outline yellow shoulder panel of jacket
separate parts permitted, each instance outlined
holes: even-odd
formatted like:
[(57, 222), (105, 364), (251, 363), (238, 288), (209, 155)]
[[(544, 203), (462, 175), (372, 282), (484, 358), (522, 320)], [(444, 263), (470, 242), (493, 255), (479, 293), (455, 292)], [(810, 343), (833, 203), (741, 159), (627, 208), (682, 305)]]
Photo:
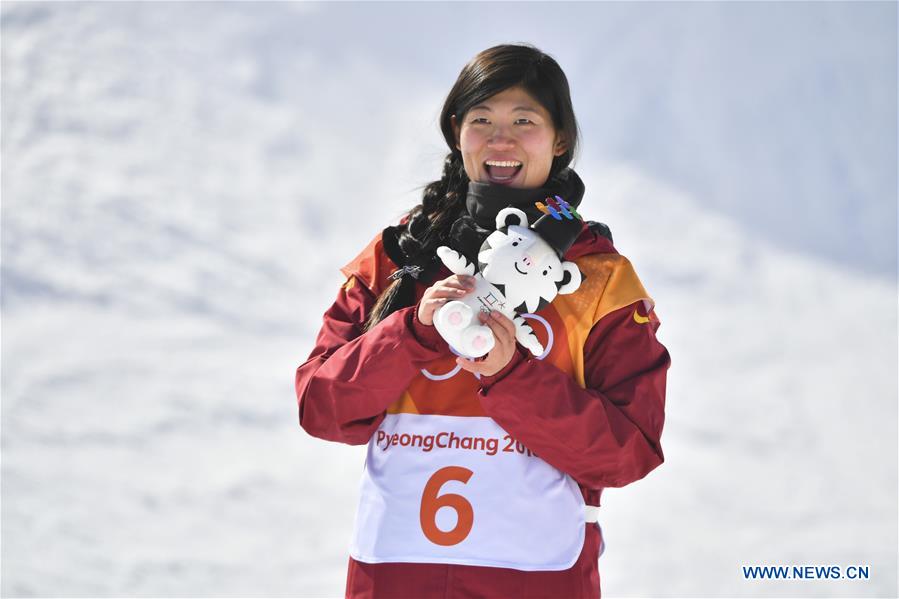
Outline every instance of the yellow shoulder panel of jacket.
[(352, 278), (356, 279), (377, 297), (386, 286), (387, 278), (394, 269), (392, 261), (386, 256), (383, 250), (381, 238), (381, 233), (378, 233), (362, 251), (352, 260), (339, 270), (348, 278), (343, 288), (349, 289), (352, 285)]
[[(613, 311), (642, 299), (646, 313), (652, 310), (654, 302), (642, 284), (631, 263), (627, 258), (618, 254), (594, 254), (574, 259), (576, 263), (585, 276), (585, 280), (574, 294), (557, 296), (553, 303), (566, 328), (575, 377), (583, 388), (584, 384), (583, 359), (583, 349), (590, 332), (595, 324), (606, 315)], [(648, 322), (648, 318), (635, 311), (634, 320), (638, 323)]]

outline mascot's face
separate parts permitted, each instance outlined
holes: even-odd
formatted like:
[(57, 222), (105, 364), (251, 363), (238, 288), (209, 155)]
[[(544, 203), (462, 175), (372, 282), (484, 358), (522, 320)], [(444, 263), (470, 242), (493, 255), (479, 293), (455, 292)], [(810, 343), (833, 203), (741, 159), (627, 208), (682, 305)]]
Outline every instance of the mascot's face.
[(525, 213), (513, 208), (503, 209), (497, 219), (497, 224), (505, 223), (507, 219), (517, 220), (519, 224), (498, 227), (485, 241), (478, 255), (479, 271), (486, 280), (499, 288), (518, 313), (530, 313), (538, 311), (551, 302), (559, 294), (573, 293), (581, 284), (581, 273), (574, 263), (560, 260), (554, 249), (547, 244), (538, 234), (528, 228)]

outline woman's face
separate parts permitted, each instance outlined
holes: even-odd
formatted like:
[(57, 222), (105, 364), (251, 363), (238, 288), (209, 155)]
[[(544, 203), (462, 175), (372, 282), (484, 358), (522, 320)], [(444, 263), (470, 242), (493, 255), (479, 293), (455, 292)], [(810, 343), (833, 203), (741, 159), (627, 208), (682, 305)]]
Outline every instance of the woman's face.
[[(548, 178), (554, 157), (563, 154), (567, 148), (562, 135), (556, 133), (549, 112), (521, 87), (513, 87), (498, 93), (467, 111), (461, 124), (454, 114), (451, 119), (457, 142), (456, 147), (461, 151), (465, 170), (470, 180), (478, 182), (487, 182), (521, 188), (536, 188), (544, 185)], [(492, 165), (494, 161), (508, 164), (504, 165)], [(509, 163), (521, 164), (509, 167)]]

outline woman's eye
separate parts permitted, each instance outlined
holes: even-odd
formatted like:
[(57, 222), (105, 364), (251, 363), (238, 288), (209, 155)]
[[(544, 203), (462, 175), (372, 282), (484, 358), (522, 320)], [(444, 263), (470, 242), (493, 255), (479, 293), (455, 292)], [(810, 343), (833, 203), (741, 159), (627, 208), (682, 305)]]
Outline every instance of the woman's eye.
[[(484, 117), (476, 117), (471, 122), (472, 124), (489, 123), (488, 119)], [(522, 118), (515, 121), (516, 124), (535, 124), (527, 118)]]

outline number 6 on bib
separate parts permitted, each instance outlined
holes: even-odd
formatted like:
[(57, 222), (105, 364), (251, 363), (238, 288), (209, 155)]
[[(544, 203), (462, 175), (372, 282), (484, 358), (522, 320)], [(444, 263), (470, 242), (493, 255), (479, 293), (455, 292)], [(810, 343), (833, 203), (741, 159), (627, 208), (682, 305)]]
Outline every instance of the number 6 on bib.
[[(489, 417), (406, 413), (388, 413), (369, 442), (351, 548), (351, 557), (364, 563), (437, 563), (547, 571), (569, 569), (580, 555), (586, 536), (584, 498), (575, 480), (536, 457), (519, 451), (511, 435)], [(434, 439), (432, 448), (425, 447), (424, 439)], [(397, 444), (385, 445), (386, 438), (397, 439)], [(422, 447), (412, 445), (412, 439), (421, 439)]]
[[(421, 528), (428, 540), (437, 545), (450, 546), (461, 543), (469, 534), (473, 526), (474, 515), (471, 503), (462, 495), (450, 493), (438, 495), (440, 488), (447, 482), (453, 480), (466, 484), (473, 474), (472, 470), (457, 466), (447, 466), (435, 472), (430, 478), (426, 484), (422, 494), (420, 513)], [(437, 527), (436, 519), (438, 510), (443, 507), (453, 508), (458, 518), (453, 529), (446, 532)]]

